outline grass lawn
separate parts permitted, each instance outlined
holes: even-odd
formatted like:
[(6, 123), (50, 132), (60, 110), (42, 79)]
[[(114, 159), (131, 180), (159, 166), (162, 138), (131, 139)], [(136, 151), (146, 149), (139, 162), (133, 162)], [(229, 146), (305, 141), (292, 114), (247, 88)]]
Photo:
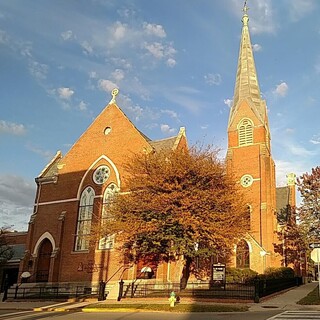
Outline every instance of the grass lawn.
[(212, 305), (190, 304), (178, 304), (174, 307), (170, 307), (169, 305), (161, 304), (93, 304), (84, 308), (83, 311), (87, 311), (99, 309), (99, 311), (124, 311), (124, 310), (128, 311), (132, 310), (151, 311), (181, 312), (243, 312), (248, 311), (248, 306), (244, 305)]
[(317, 286), (313, 291), (310, 292), (307, 296), (303, 298), (299, 301), (297, 303), (301, 305), (320, 305), (319, 290)]

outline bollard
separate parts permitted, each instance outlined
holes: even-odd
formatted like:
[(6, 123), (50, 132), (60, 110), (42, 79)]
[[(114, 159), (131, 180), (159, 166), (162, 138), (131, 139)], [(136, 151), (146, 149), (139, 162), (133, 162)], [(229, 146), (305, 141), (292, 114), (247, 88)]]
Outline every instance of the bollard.
[(176, 299), (176, 295), (174, 291), (173, 290), (170, 294), (169, 303), (170, 307), (174, 307), (175, 305)]

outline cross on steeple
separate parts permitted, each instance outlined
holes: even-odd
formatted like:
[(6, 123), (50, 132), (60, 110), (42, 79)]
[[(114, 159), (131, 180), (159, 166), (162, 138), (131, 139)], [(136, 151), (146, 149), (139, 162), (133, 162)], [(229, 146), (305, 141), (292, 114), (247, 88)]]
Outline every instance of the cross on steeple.
[(246, 16), (249, 9), (249, 7), (247, 5), (247, 0), (245, 0), (243, 10), (243, 11)]
[(244, 14), (242, 18), (242, 21), (244, 26), (248, 26), (248, 22), (249, 20), (248, 13), (249, 7), (247, 5), (247, 0), (245, 0), (243, 9), (241, 10), (245, 13)]

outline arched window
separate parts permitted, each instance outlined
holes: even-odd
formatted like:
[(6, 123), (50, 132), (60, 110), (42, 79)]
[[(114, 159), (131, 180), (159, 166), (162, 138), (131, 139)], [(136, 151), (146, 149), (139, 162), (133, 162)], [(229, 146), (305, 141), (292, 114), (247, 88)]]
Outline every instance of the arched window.
[[(114, 183), (110, 183), (105, 190), (103, 200), (103, 205), (101, 219), (101, 224), (102, 230), (104, 227), (108, 222), (111, 218), (108, 208), (110, 206), (112, 199), (114, 195), (118, 190), (118, 186)], [(99, 242), (99, 249), (109, 249), (113, 248), (114, 242), (114, 235), (107, 235), (103, 237), (102, 237)]]
[(239, 146), (251, 144), (253, 143), (253, 124), (251, 120), (249, 119), (244, 119), (239, 123), (238, 128), (238, 134)]
[(250, 266), (250, 255), (248, 243), (244, 240), (242, 240), (238, 243), (236, 251), (236, 267), (239, 268), (249, 268)]
[(91, 229), (91, 224), (93, 209), (94, 196), (95, 196), (94, 190), (90, 187), (87, 187), (82, 193), (80, 201), (78, 216), (76, 235), (75, 246), (75, 251), (79, 251), (88, 250), (89, 246), (89, 236)]

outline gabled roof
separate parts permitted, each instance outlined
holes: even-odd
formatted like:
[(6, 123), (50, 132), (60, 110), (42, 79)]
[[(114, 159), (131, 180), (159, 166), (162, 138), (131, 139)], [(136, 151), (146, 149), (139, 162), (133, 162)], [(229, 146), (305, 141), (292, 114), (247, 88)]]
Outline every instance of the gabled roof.
[[(185, 128), (181, 127), (179, 132), (177, 136), (159, 140), (155, 140), (153, 141), (140, 131), (125, 114), (117, 104), (116, 101), (116, 97), (118, 93), (117, 89), (112, 90), (112, 99), (108, 104), (90, 125), (87, 129), (74, 144), (64, 157), (59, 150), (54, 157), (42, 171), (36, 179), (37, 183), (42, 181), (49, 182), (56, 182), (59, 167), (64, 167), (62, 163), (71, 151), (72, 149), (78, 142), (94, 124), (97, 120), (99, 118), (104, 115), (106, 111), (110, 108), (115, 108), (114, 110), (121, 113), (126, 120), (132, 127), (135, 131), (145, 142), (148, 147), (149, 144), (151, 150), (158, 151), (164, 149), (170, 149), (174, 150), (179, 145), (183, 136), (185, 139)], [(186, 142), (183, 143), (186, 145)], [(146, 148), (149, 149), (149, 147)]]
[(55, 155), (52, 159), (41, 172), (38, 176), (37, 178), (51, 177), (57, 175), (58, 173), (58, 166), (59, 162), (62, 157), (62, 155), (61, 151), (57, 151), (57, 152)]
[(185, 128), (183, 127), (181, 127), (177, 136), (175, 136), (159, 140), (149, 141), (149, 143), (153, 149), (154, 150), (157, 152), (157, 151), (166, 150), (172, 150), (176, 149), (180, 141), (183, 136), (185, 137)]
[(155, 151), (158, 151), (166, 149), (173, 149), (174, 144), (177, 138), (177, 136), (173, 136), (175, 137), (170, 137), (165, 139), (150, 141), (149, 143)]

